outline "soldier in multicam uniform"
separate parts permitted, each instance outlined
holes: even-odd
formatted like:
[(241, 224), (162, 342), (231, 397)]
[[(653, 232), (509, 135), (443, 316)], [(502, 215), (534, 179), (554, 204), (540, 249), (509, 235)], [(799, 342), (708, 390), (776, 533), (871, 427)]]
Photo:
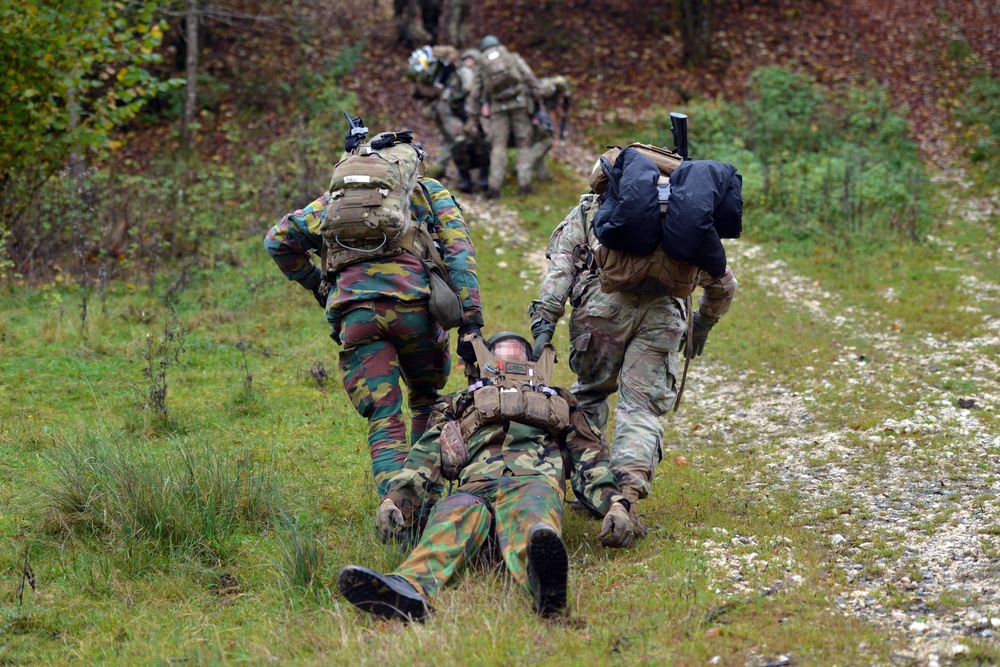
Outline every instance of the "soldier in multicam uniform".
[[(263, 245), (286, 276), (311, 292), (326, 312), (334, 340), (343, 346), (340, 362), (344, 385), (353, 406), (369, 423), (368, 441), (371, 451), (373, 475), (380, 498), (387, 493), (389, 480), (402, 466), (411, 442), (416, 442), (426, 430), (431, 411), (450, 375), (451, 365), (448, 333), (433, 319), (428, 309), (429, 280), (422, 261), (409, 253), (351, 264), (327, 279), (332, 285), (328, 295), (323, 294), (324, 275), (310, 260), (311, 254), (321, 252), (323, 239), (319, 232), (330, 196), (328, 192), (304, 208), (284, 216), (267, 234)], [(449, 191), (434, 179), (420, 178), (411, 198), (410, 211), (417, 221), (437, 231), (451, 282), (461, 298), (465, 318), (458, 335), (480, 331), (483, 321), (474, 249), (460, 207)], [(402, 411), (401, 379), (408, 389), (408, 402), (412, 415), (409, 441)], [(471, 364), (476, 360), (471, 346), (459, 342), (458, 353)]]
[(513, 132), (517, 153), (516, 173), (520, 193), (526, 194), (532, 191), (532, 172), (529, 151), (532, 129), (530, 113), (537, 80), (524, 61), (508, 51), (494, 35), (485, 36), (480, 44), (481, 58), (466, 106), (468, 116), (466, 130), (471, 136), (484, 113), (483, 100), (488, 111), (486, 132), (491, 145), (489, 188), (486, 194), (488, 198), (498, 198), (508, 162), (507, 149), (509, 134)]
[[(536, 92), (536, 102), (538, 106), (532, 117), (532, 141), (529, 151), (533, 177), (539, 181), (548, 181), (551, 177), (547, 163), (546, 158), (555, 141), (555, 129), (552, 124), (551, 112), (564, 100), (568, 100), (571, 95), (570, 81), (564, 76), (558, 75), (551, 77), (546, 77), (539, 80)], [(567, 113), (564, 105), (563, 114)]]
[[(578, 379), (570, 389), (594, 425), (604, 434), (609, 416), (608, 397), (617, 390), (618, 400), (610, 465), (631, 508), (633, 522), (640, 537), (646, 533), (637, 515), (638, 500), (647, 497), (657, 464), (661, 461), (663, 427), (659, 418), (671, 409), (677, 396), (680, 348), (688, 326), (687, 301), (670, 296), (602, 292), (597, 273), (574, 261), (574, 249), (590, 245), (585, 221), (599, 205), (597, 194), (587, 194), (554, 231), (545, 252), (550, 262), (537, 299), (528, 307), (536, 343), (550, 340), (555, 326), (564, 313), (567, 297), (574, 307), (568, 324), (571, 348), (569, 364)], [(738, 285), (728, 265), (723, 276), (714, 278), (702, 271), (694, 277), (703, 289), (694, 318), (692, 356), (700, 356), (710, 329), (729, 309)]]
[[(433, 86), (415, 81), (413, 96), (421, 102), (421, 117), (434, 121), (442, 137), (441, 148), (434, 162), (427, 170), (427, 175), (432, 178), (440, 178), (446, 175), (448, 165), (452, 160), (454, 147), (463, 139), (463, 126), (466, 118), (464, 104), (472, 79), (472, 72), (467, 70), (455, 46), (439, 45), (431, 48), (432, 55), (441, 62), (442, 74)], [(471, 191), (471, 181), (467, 189), (459, 188), (466, 192)], [(463, 185), (467, 182), (466, 175), (462, 175)]]
[[(472, 170), (479, 171), (475, 187), (486, 192), (489, 188), (490, 145), (485, 138), (485, 134), (478, 120), (464, 124), (461, 136), (453, 147), (452, 155), (460, 177), (459, 190), (466, 193), (473, 192)], [(472, 100), (469, 96), (479, 65), (481, 54), (477, 49), (467, 49), (461, 54), (462, 64), (458, 71), (466, 94), (466, 110), (472, 103), (482, 109), (482, 100)], [(468, 120), (467, 110), (463, 116)]]
[[(600, 536), (605, 546), (622, 547), (630, 545), (633, 536), (627, 501), (620, 493), (608, 465), (606, 441), (592, 428), (569, 391), (544, 387), (550, 394), (561, 398), (565, 416), (558, 432), (522, 421), (470, 422), (470, 418), (482, 405), (476, 395), (484, 390), (482, 369), (480, 380), (442, 402), (426, 435), (412, 447), (401, 472), (393, 479), (375, 520), (383, 530), (397, 529), (412, 522), (414, 515), (430, 500), (443, 474), (458, 481), (456, 492), (436, 504), (418, 544), (393, 572), (386, 575), (358, 566), (344, 566), (338, 574), (338, 588), (347, 600), (365, 611), (385, 617), (419, 621), (428, 613), (428, 600), (437, 594), (462, 566), (473, 559), (492, 536), (514, 579), (533, 595), (537, 612), (546, 617), (562, 613), (566, 607), (568, 559), (561, 536), (564, 483), (570, 476), (574, 494), (591, 513), (605, 517)], [(481, 370), (484, 366), (482, 350), (487, 348), (496, 357), (486, 364), (494, 372), (530, 358), (530, 345), (523, 337), (507, 332), (477, 343)], [(455, 442), (447, 435), (460, 428), (461, 460), (454, 462)]]
[(468, 45), (467, 36), (465, 24), (471, 10), (471, 0), (449, 0), (448, 5), (447, 34), (450, 43), (460, 48)]

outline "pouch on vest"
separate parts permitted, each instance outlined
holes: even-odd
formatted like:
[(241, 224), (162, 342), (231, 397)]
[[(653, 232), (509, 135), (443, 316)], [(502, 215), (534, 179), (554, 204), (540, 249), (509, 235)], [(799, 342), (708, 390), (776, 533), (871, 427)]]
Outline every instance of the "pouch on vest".
[(460, 296), (452, 289), (451, 283), (445, 278), (440, 267), (432, 261), (424, 259), (423, 263), (429, 279), (430, 295), (428, 302), (428, 308), (434, 320), (446, 331), (457, 327), (462, 323), (464, 315)]
[(460, 424), (454, 420), (446, 420), (441, 427), (439, 438), (441, 454), (441, 468), (442, 476), (447, 480), (452, 481), (457, 480), (461, 471), (467, 464), (469, 460), (469, 452), (467, 444), (463, 436)]

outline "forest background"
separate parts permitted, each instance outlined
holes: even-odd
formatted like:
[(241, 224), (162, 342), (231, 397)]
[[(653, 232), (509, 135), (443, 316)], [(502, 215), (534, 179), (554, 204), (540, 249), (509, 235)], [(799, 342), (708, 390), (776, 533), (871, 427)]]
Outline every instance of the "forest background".
[[(984, 507), (997, 504), (997, 342), (996, 163), (1000, 149), (1000, 15), (990, 2), (746, 0), (475, 2), (468, 26), (476, 42), (483, 26), (525, 57), (539, 76), (564, 73), (575, 82), (566, 138), (554, 149), (555, 179), (523, 199), (508, 180), (499, 205), (461, 197), (478, 250), (488, 331), (528, 329), (526, 307), (538, 285), (545, 239), (586, 188), (584, 176), (603, 146), (637, 139), (670, 146), (668, 111), (689, 113), (693, 157), (732, 161), (745, 176), (746, 238), (729, 249), (742, 294), (693, 375), (681, 415), (668, 421), (669, 446), (648, 511), (653, 535), (634, 549), (612, 554), (595, 545), (596, 525), (568, 515), (573, 615), (566, 623), (541, 624), (510, 580), (481, 564), (442, 597), (432, 621), (409, 630), (359, 617), (335, 595), (335, 569), (348, 561), (390, 570), (401, 554), (376, 540), (364, 427), (339, 388), (334, 347), (310, 295), (283, 280), (261, 247), (261, 236), (278, 217), (322, 193), (346, 129), (342, 113), (361, 114), (373, 130), (412, 128), (433, 153), (437, 131), (418, 114), (404, 71), (410, 48), (397, 42), (390, 3), (249, 0), (0, 2), (0, 231), (3, 310), (0, 314), (0, 576), (0, 660), (6, 663), (355, 662), (750, 664), (996, 663), (1000, 657), (991, 629), (1000, 622), (995, 576), (1000, 520)], [(951, 550), (980, 568), (950, 574), (930, 543), (951, 525), (971, 529), (972, 544)], [(909, 483), (888, 484), (901, 468), (913, 476)]]

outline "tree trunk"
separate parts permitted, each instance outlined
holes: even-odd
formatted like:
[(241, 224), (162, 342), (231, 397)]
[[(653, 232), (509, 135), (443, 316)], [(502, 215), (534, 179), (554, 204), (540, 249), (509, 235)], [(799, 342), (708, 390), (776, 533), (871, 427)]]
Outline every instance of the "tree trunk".
[(187, 43), (186, 60), (186, 91), (184, 109), (181, 128), (181, 147), (182, 153), (185, 157), (190, 154), (192, 146), (192, 128), (197, 110), (197, 88), (199, 53), (199, 28), (201, 13), (199, 6), (199, 0), (188, 0), (186, 19), (186, 39)]
[(700, 65), (707, 60), (711, 52), (711, 17), (714, 0), (677, 0), (681, 18), (681, 26), (685, 63), (692, 65)]

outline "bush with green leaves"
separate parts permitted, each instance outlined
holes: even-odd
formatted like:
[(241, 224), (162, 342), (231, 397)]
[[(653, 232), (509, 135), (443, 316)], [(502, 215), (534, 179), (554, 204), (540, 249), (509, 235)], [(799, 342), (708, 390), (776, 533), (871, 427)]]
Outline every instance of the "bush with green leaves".
[(1000, 182), (1000, 175), (995, 168), (991, 168), (1000, 158), (1000, 81), (992, 76), (984, 73), (975, 77), (972, 85), (954, 114), (964, 131), (961, 137), (966, 144), (969, 157), (972, 162), (983, 167), (980, 171), (983, 178), (989, 182)]
[[(750, 95), (743, 107), (722, 101), (697, 102), (689, 108), (692, 158), (725, 160), (736, 165), (744, 177), (744, 203), (752, 221), (747, 233), (806, 252), (831, 244), (842, 251), (868, 252), (907, 240), (920, 240), (929, 219), (928, 181), (918, 148), (910, 135), (908, 121), (894, 109), (887, 93), (882, 88), (853, 86), (840, 90), (825, 89), (809, 76), (778, 67), (758, 69), (750, 78)], [(661, 145), (673, 145), (665, 110), (653, 122), (661, 131), (653, 140)]]

